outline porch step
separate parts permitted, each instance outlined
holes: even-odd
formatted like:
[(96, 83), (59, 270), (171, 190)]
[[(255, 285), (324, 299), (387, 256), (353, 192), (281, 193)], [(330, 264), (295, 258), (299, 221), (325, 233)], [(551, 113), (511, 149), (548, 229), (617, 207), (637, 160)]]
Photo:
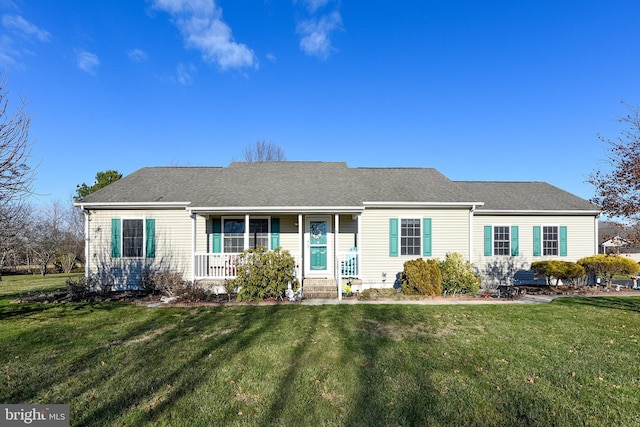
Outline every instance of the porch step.
[(335, 279), (303, 279), (303, 298), (308, 299), (337, 299), (337, 290), (338, 292), (337, 284)]

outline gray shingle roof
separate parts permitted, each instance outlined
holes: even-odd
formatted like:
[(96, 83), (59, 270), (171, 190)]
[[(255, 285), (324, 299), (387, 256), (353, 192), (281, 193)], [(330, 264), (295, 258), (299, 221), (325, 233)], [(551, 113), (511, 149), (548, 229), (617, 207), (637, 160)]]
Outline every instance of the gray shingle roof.
[(433, 168), (349, 168), (345, 162), (277, 162), (255, 163), (234, 162), (227, 167), (151, 167), (143, 168), (84, 198), (85, 204), (186, 203), (193, 208), (272, 207), (362, 207), (364, 202), (433, 203), (485, 203), (484, 209), (529, 210), (595, 210), (594, 206), (585, 200), (545, 183), (481, 182), (453, 182)]
[(517, 210), (526, 211), (539, 210), (570, 211), (575, 210), (598, 211), (597, 207), (590, 202), (564, 190), (544, 182), (512, 182), (456, 181), (457, 184), (472, 193), (485, 204), (477, 210)]

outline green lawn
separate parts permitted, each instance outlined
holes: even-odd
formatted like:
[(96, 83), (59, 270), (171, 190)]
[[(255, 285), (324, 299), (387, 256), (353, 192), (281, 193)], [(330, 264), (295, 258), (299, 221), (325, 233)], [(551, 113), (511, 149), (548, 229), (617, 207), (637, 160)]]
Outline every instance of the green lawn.
[(123, 303), (69, 304), (10, 304), (8, 300), (25, 290), (19, 285), (12, 287), (10, 276), (0, 283), (0, 403), (69, 403), (73, 425), (119, 426), (136, 425), (206, 426), (213, 425), (374, 425), (483, 426), (560, 425), (619, 426), (640, 425), (640, 297), (561, 298), (544, 305), (378, 305), (306, 306), (295, 305), (180, 308), (146, 308)]

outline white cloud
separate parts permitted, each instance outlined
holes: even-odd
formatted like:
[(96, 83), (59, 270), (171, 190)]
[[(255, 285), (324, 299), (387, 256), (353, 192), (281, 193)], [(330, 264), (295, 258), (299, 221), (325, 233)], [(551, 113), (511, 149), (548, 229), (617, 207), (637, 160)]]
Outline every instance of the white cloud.
[(180, 63), (177, 68), (177, 72), (176, 74), (178, 82), (183, 85), (191, 85), (193, 81), (192, 75), (196, 72), (196, 67), (192, 64), (184, 64)]
[(78, 68), (90, 74), (95, 74), (95, 70), (100, 64), (98, 57), (93, 53), (85, 51), (76, 51), (76, 61)]
[(275, 54), (271, 53), (267, 53), (266, 56), (266, 57), (270, 62), (275, 63), (277, 62), (277, 56)]
[(148, 56), (146, 52), (140, 49), (132, 49), (127, 52), (128, 57), (132, 60), (136, 62), (144, 62), (147, 60)]
[(310, 13), (314, 13), (319, 9), (323, 7), (329, 3), (329, 0), (303, 0), (303, 2), (306, 6)]
[(198, 50), (206, 62), (217, 64), (223, 70), (257, 66), (254, 52), (244, 44), (235, 42), (230, 27), (223, 21), (221, 8), (216, 7), (214, 0), (155, 0), (153, 4), (155, 8), (168, 12), (172, 17), (173, 21), (183, 36), (186, 46)]
[(326, 59), (334, 49), (331, 42), (331, 35), (334, 31), (342, 29), (342, 20), (339, 12), (335, 11), (330, 14), (321, 17), (300, 22), (297, 26), (297, 32), (302, 35), (300, 42), (300, 48), (308, 55), (317, 57), (321, 59)]
[(29, 22), (19, 15), (2, 15), (2, 24), (5, 28), (19, 33), (23, 36), (29, 38), (33, 37), (42, 42), (50, 41), (50, 33), (37, 27), (37, 26)]
[(14, 48), (12, 39), (6, 35), (0, 35), (0, 64), (5, 66), (10, 65), (14, 65), (16, 62), (16, 58), (21, 56), (19, 52)]

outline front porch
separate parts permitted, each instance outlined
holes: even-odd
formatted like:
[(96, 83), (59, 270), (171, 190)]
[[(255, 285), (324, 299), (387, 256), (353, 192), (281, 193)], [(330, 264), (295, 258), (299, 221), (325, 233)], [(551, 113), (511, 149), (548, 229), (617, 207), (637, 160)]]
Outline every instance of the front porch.
[(333, 288), (333, 295), (340, 297), (340, 284), (349, 279), (357, 280), (361, 278), (360, 225), (360, 213), (317, 213), (307, 214), (269, 213), (236, 215), (238, 214), (192, 213), (193, 223), (193, 239), (192, 280), (206, 282), (216, 285), (223, 285), (226, 281), (236, 278), (241, 253), (247, 248), (265, 247), (269, 250), (280, 248), (288, 251), (295, 260), (295, 276), (306, 291), (314, 286), (323, 286), (323, 292), (330, 292), (329, 287)]
[[(218, 254), (220, 253), (196, 253), (194, 259), (194, 280), (200, 280), (221, 281), (235, 279), (237, 272), (237, 267), (240, 260), (240, 253)], [(359, 279), (360, 254), (356, 249), (345, 252), (338, 252), (335, 261), (335, 271), (339, 274), (336, 278), (340, 280), (347, 279)], [(291, 253), (295, 261), (296, 275), (301, 284), (305, 278), (302, 272), (302, 258), (299, 254)], [(319, 280), (317, 276), (313, 275), (312, 279), (307, 278), (307, 280)]]

